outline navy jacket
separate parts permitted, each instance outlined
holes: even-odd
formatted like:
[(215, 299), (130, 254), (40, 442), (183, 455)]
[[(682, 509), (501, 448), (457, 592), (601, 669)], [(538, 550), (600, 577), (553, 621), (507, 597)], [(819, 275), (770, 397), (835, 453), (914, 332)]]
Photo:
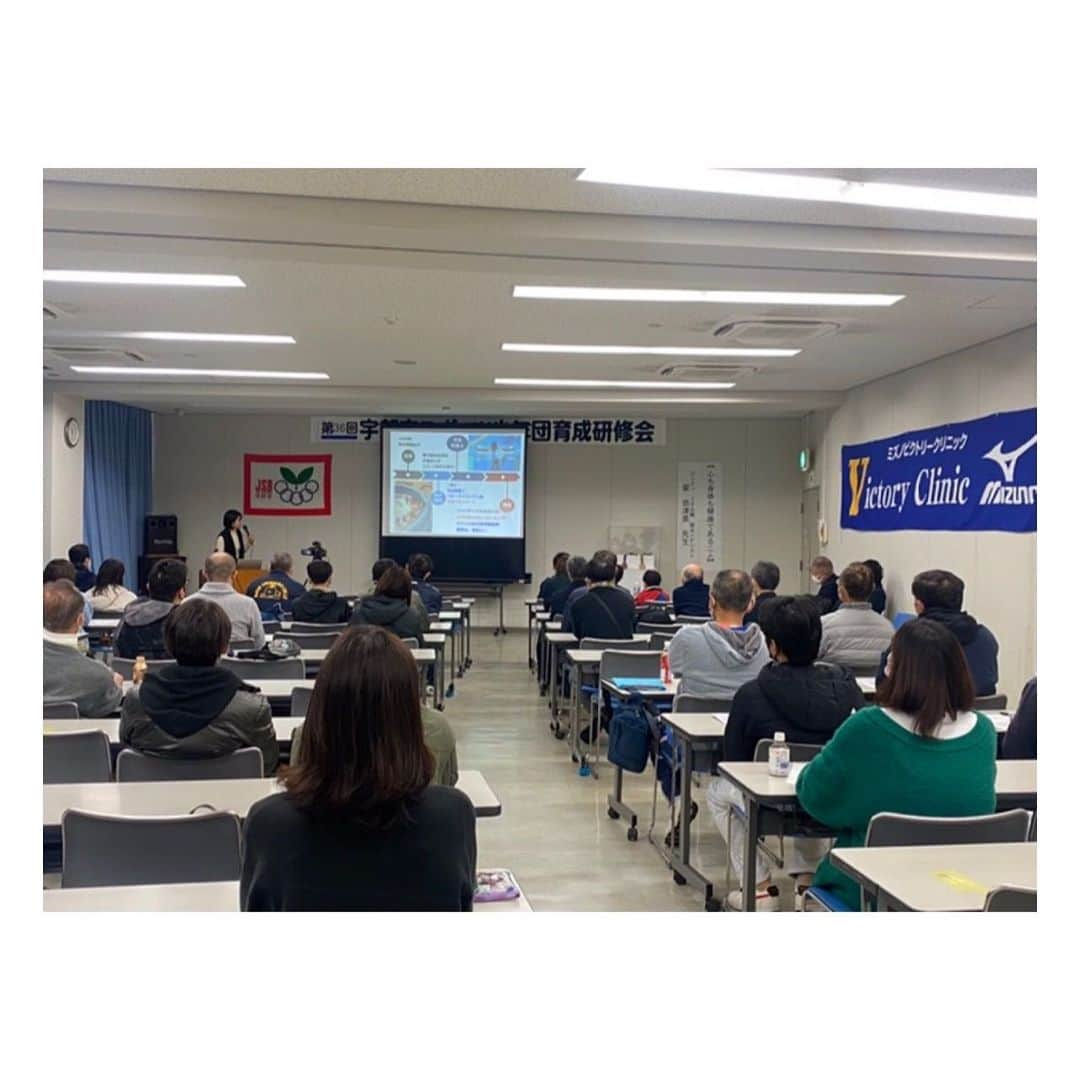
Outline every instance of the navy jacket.
[(1004, 736), (1000, 755), (1001, 759), (1037, 759), (1036, 720), (1036, 704), (1037, 680), (1033, 677), (1025, 686), (1021, 694), (1019, 705)]
[[(998, 643), (989, 629), (979, 623), (971, 616), (963, 612), (939, 608), (926, 608), (920, 617), (931, 619), (941, 623), (954, 633), (962, 646), (975, 686), (976, 696), (994, 695), (997, 691), (998, 673)], [(878, 683), (884, 678), (884, 671), (889, 649), (882, 653), (877, 678)]]
[(879, 614), (884, 614), (887, 602), (886, 592), (879, 586), (874, 589), (869, 598), (869, 602), (873, 610)]
[(832, 574), (822, 582), (816, 595), (822, 615), (828, 614), (836, 610), (839, 606), (838, 585), (838, 578), (837, 574)]
[(759, 623), (761, 605), (765, 601), (776, 597), (776, 591), (762, 591), (756, 598), (753, 608), (743, 616), (743, 626)]
[(425, 607), (429, 614), (436, 615), (442, 610), (442, 595), (440, 590), (429, 582), (425, 581), (414, 581), (414, 588), (423, 602)]
[(672, 602), (675, 615), (709, 616), (709, 598), (710, 590), (703, 580), (693, 579), (687, 583), (675, 588), (672, 592)]
[[(255, 599), (260, 612), (264, 615), (275, 613), (279, 605), (282, 611), (289, 611), (293, 601), (304, 595), (305, 591), (303, 586), (284, 572), (279, 570), (273, 570), (251, 582), (246, 590), (246, 595)], [(278, 583), (285, 589), (286, 595), (284, 599), (271, 596), (264, 597), (257, 595), (261, 586), (269, 582)]]

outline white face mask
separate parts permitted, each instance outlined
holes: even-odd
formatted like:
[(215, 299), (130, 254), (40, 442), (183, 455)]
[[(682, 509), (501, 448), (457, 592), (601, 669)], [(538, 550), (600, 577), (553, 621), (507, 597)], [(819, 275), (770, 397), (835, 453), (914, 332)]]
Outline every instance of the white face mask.
[(811, 579), (814, 584), (820, 585), (824, 579), (821, 577), (816, 575), (812, 575)]

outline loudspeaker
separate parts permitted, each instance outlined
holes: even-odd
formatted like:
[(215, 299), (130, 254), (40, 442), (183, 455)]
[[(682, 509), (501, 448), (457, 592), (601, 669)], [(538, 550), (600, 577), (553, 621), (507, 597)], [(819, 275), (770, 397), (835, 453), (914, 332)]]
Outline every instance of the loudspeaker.
[(148, 556), (175, 554), (178, 549), (178, 527), (176, 515), (146, 515), (144, 521), (144, 554)]
[(186, 556), (171, 554), (164, 555), (143, 555), (138, 558), (138, 586), (136, 591), (141, 595), (147, 595), (147, 583), (150, 572), (156, 562), (166, 559), (172, 559), (186, 564)]

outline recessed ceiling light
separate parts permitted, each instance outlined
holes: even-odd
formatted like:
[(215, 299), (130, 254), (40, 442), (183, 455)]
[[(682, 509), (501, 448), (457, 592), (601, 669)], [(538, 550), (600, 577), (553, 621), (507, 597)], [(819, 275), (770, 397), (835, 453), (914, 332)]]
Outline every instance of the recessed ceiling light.
[(93, 335), (98, 336), (140, 340), (185, 341), (248, 344), (295, 344), (295, 338), (288, 335), (176, 332), (160, 331), (149, 331), (145, 332), (127, 332), (112, 334), (105, 333)]
[(905, 298), (903, 294), (827, 293), (765, 291), (702, 290), (682, 289), (561, 286), (519, 286), (513, 287), (514, 298), (611, 301), (743, 304), (807, 306), (850, 306), (857, 307), (890, 306)]
[(558, 387), (571, 388), (637, 389), (644, 390), (711, 390), (730, 389), (734, 387), (734, 383), (713, 381), (703, 382), (641, 381), (583, 379), (531, 378), (496, 378), (492, 381), (497, 385), (529, 387), (554, 388)]
[(503, 343), (501, 347), (503, 351), (514, 352), (613, 355), (713, 356), (740, 357), (792, 357), (799, 354), (800, 349), (764, 348), (684, 347), (663, 347), (608, 345), (574, 345)]
[(246, 287), (242, 279), (234, 275), (182, 273), (150, 273), (67, 270), (44, 270), (44, 282), (84, 284), (213, 287)]
[(134, 375), (143, 376), (193, 377), (251, 379), (306, 379), (329, 380), (329, 374), (320, 372), (292, 372), (257, 370), (206, 369), (200, 368), (160, 368), (113, 366), (73, 366), (69, 370), (82, 374)]
[(823, 177), (743, 170), (709, 169), (681, 170), (587, 169), (577, 176), (579, 180), (590, 182), (820, 202), (825, 202), (981, 216), (1036, 220), (1036, 197), (875, 182), (855, 182), (836, 177)]

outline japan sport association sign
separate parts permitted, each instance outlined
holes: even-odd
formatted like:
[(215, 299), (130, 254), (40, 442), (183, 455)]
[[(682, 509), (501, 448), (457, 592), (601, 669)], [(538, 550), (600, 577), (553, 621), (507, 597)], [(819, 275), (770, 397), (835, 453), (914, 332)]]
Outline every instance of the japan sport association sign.
[(841, 527), (861, 531), (1000, 531), (1020, 533), (1037, 531), (1037, 412), (1036, 408), (988, 415), (974, 420), (915, 431), (872, 442), (841, 447)]
[(332, 455), (318, 455), (258, 454), (244, 454), (244, 516), (326, 516), (331, 514), (331, 477)]

